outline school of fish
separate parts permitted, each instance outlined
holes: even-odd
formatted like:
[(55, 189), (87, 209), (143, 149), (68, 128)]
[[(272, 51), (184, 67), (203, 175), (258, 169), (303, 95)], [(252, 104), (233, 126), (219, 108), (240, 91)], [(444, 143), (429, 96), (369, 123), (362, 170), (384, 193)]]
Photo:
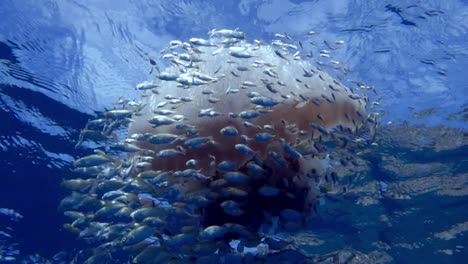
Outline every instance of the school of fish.
[[(379, 116), (369, 111), (379, 102), (370, 103), (368, 92), (375, 89), (358, 82), (355, 89), (349, 88), (326, 73), (320, 65), (316, 66), (308, 61), (312, 55), (301, 41), (295, 43), (288, 34), (277, 34), (270, 44), (259, 41), (248, 42), (244, 33), (238, 30), (212, 29), (208, 39), (192, 38), (186, 42), (174, 40), (161, 52), (161, 58), (149, 60), (156, 78), (136, 85), (143, 95), (140, 102), (121, 98), (118, 107), (99, 114), (98, 118), (90, 121), (81, 132), (77, 147), (88, 141), (96, 142), (99, 146), (94, 153), (75, 160), (73, 176), (64, 180), (62, 185), (72, 193), (61, 201), (60, 208), (69, 221), (64, 227), (87, 243), (89, 248), (80, 250), (74, 261), (78, 263), (112, 263), (116, 261), (140, 263), (263, 263), (276, 253), (291, 250), (292, 245), (285, 243), (283, 248), (272, 247), (273, 235), (280, 230), (293, 232), (300, 230), (316, 212), (320, 197), (323, 193), (340, 191), (340, 178), (334, 170), (335, 166), (353, 166), (353, 155), (372, 144)], [(330, 51), (322, 50), (319, 57), (329, 59)]]

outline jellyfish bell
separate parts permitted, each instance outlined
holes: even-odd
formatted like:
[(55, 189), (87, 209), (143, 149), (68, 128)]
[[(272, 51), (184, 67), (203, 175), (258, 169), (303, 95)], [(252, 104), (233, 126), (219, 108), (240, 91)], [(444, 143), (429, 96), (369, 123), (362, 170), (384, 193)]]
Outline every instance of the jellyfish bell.
[[(224, 161), (235, 162), (241, 171), (251, 160), (269, 171), (268, 179), (263, 183), (275, 186), (284, 178), (299, 189), (303, 188), (309, 191), (307, 196), (309, 207), (316, 195), (310, 191), (314, 185), (311, 176), (311, 170), (318, 174), (325, 172), (323, 160), (312, 143), (315, 139), (327, 136), (329, 129), (338, 127), (353, 132), (363, 125), (365, 113), (365, 101), (325, 72), (302, 60), (294, 60), (286, 55), (279, 56), (276, 48), (269, 45), (253, 45), (242, 40), (232, 46), (221, 49), (215, 45), (198, 47), (190, 53), (197, 58), (197, 62), (191, 61), (183, 64), (173, 58), (172, 65), (159, 74), (161, 80), (160, 87), (146, 99), (147, 106), (134, 120), (129, 129), (129, 134), (169, 134), (178, 135), (180, 140), (175, 140), (167, 144), (152, 144), (146, 141), (139, 141), (139, 147), (153, 150), (155, 154), (168, 149), (178, 149), (172, 157), (155, 157), (152, 162), (152, 169), (171, 172), (188, 170), (187, 161), (196, 159), (199, 172), (211, 180), (218, 180), (220, 172), (216, 165)], [(170, 113), (179, 117), (175, 122), (161, 123), (148, 122), (156, 113)], [(184, 191), (189, 192), (206, 187), (206, 183), (193, 179), (184, 179)], [(221, 132), (226, 127), (235, 128), (236, 132), (233, 136)], [(191, 139), (203, 142), (198, 145), (186, 142)], [(250, 191), (252, 187), (247, 184), (241, 187)], [(260, 137), (268, 132), (268, 138)], [(217, 43), (215, 38), (211, 43)]]
[[(214, 145), (205, 146), (207, 151), (187, 151), (192, 152), (169, 161), (154, 161), (155, 165), (165, 169), (168, 165), (172, 170), (185, 167), (185, 162), (177, 162), (178, 159), (184, 160), (192, 155), (216, 154), (219, 160), (235, 158), (245, 162), (249, 157), (242, 158), (234, 150), (233, 145), (242, 142), (240, 137), (227, 137), (218, 132), (224, 127), (233, 126), (238, 130), (240, 135), (245, 135), (251, 138), (257, 133), (263, 130), (258, 128), (268, 125), (274, 127), (275, 139), (283, 138), (291, 142), (312, 136), (316, 137), (320, 135), (316, 129), (311, 128), (311, 122), (327, 129), (341, 125), (346, 128), (354, 129), (362, 123), (365, 110), (365, 102), (360, 99), (351, 99), (352, 92), (322, 71), (304, 61), (286, 61), (275, 55), (273, 46), (258, 46), (253, 53), (253, 58), (232, 58), (226, 50), (213, 56), (209, 47), (198, 48), (202, 53), (198, 55), (201, 60), (194, 69), (188, 68), (186, 75), (196, 80), (195, 74), (201, 73), (214, 76), (215, 80), (199, 86), (191, 85), (185, 86), (175, 81), (161, 81), (158, 93), (147, 97), (147, 106), (140, 115), (134, 117), (135, 122), (130, 125), (129, 134), (138, 133), (148, 133), (155, 134), (166, 133), (186, 135), (188, 130), (178, 129), (177, 124), (183, 124), (191, 128), (199, 136), (212, 136)], [(179, 115), (184, 119), (168, 125), (154, 126), (147, 121), (160, 109), (168, 109)], [(269, 107), (262, 107), (251, 102), (249, 95), (253, 93), (275, 100), (279, 104)], [(264, 156), (265, 145), (269, 143), (249, 142), (260, 156)], [(178, 67), (170, 67), (165, 73), (180, 75)], [(260, 61), (268, 62), (270, 66), (256, 67), (250, 66)], [(274, 79), (263, 72), (271, 68), (277, 75)], [(238, 114), (248, 112), (255, 113), (255, 117), (242, 117)], [(310, 133), (303, 135), (291, 131), (292, 127)], [(240, 72), (235, 69), (240, 65), (246, 66), (250, 70)], [(157, 146), (149, 146), (154, 150), (167, 149), (167, 145)], [(257, 126), (253, 128), (244, 126), (243, 121), (248, 121)], [(253, 88), (243, 85), (244, 81), (254, 83)], [(274, 86), (275, 92), (268, 91), (267, 85)], [(240, 47), (249, 46), (243, 41), (237, 44)], [(304, 77), (305, 70), (310, 73), (311, 77)], [(168, 103), (163, 107), (157, 105), (164, 101)], [(210, 98), (218, 99), (216, 103), (209, 102)], [(206, 163), (203, 170), (208, 170)], [(232, 74), (238, 72), (238, 77)], [(204, 91), (211, 91), (205, 95)], [(204, 109), (207, 113), (202, 115)], [(328, 87), (334, 86), (333, 90)], [(187, 100), (176, 100), (183, 98)]]

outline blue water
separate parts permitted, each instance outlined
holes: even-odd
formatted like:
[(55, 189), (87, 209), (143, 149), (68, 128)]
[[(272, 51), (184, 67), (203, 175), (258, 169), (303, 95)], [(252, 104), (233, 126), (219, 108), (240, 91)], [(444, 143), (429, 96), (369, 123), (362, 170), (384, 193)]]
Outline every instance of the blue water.
[[(461, 263), (468, 258), (467, 246), (468, 216), (468, 146), (468, 82), (466, 76), (468, 65), (468, 4), (464, 1), (431, 0), (427, 1), (349, 1), (333, 0), (311, 1), (284, 0), (200, 1), (12, 1), (0, 1), (0, 208), (12, 208), (24, 217), (15, 221), (0, 213), (0, 231), (8, 229), (11, 239), (0, 235), (0, 248), (9, 243), (20, 252), (19, 258), (37, 254), (48, 260), (61, 251), (72, 252), (83, 245), (62, 228), (65, 219), (57, 209), (59, 201), (68, 194), (59, 184), (69, 171), (73, 160), (90, 152), (90, 145), (74, 148), (80, 131), (96, 112), (111, 108), (120, 97), (139, 98), (134, 84), (151, 79), (149, 57), (157, 57), (170, 40), (203, 37), (213, 28), (238, 28), (246, 33), (248, 39), (271, 40), (275, 33), (288, 32), (293, 39), (333, 43), (337, 40), (344, 40), (345, 44), (333, 53), (333, 58), (352, 71), (345, 78), (361, 81), (376, 88), (380, 102), (380, 111), (385, 112), (379, 129), (380, 147), (367, 158), (370, 170), (358, 176), (350, 186), (367, 188), (372, 194), (374, 204), (361, 206), (367, 192), (362, 191), (326, 203), (320, 208), (321, 216), (313, 221), (314, 231), (325, 243), (307, 249), (320, 256), (345, 247), (367, 253), (377, 250), (387, 253), (394, 263)], [(451, 229), (458, 224), (466, 226), (450, 240), (440, 239), (434, 234)], [(387, 194), (409, 195), (409, 200)], [(310, 38), (306, 33), (313, 30), (319, 33)]]

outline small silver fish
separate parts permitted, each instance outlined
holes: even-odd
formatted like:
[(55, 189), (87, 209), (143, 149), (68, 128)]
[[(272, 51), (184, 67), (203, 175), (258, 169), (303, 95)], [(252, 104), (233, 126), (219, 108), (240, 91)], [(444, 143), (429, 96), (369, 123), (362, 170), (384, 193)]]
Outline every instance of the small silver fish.
[(223, 29), (219, 30), (213, 29), (209, 31), (209, 33), (210, 37), (217, 36), (222, 36), (227, 38), (244, 39), (245, 37), (245, 33), (237, 30), (236, 28), (235, 30)]
[(245, 111), (243, 111), (240, 113), (239, 114), (240, 117), (244, 119), (251, 119), (256, 117), (259, 116), (259, 113), (255, 111), (249, 110)]
[(136, 84), (136, 89), (141, 90), (147, 90), (159, 87), (159, 85), (158, 84), (154, 82), (145, 81), (141, 83), (137, 85)]
[(175, 171), (173, 174), (174, 177), (180, 177), (187, 178), (193, 176), (196, 172), (200, 172), (194, 169), (185, 169), (187, 170), (179, 171)]
[(178, 74), (172, 73), (163, 72), (161, 73), (157, 76), (158, 79), (166, 81), (175, 81), (179, 76)]
[(209, 97), (208, 100), (208, 102), (212, 103), (216, 103), (220, 101), (220, 99), (219, 98)]
[(320, 115), (322, 114), (317, 114), (317, 116), (316, 114), (317, 118), (323, 122), (324, 120), (322, 116)]
[(152, 162), (148, 162), (144, 161), (142, 162), (140, 162), (136, 163), (135, 167), (139, 169), (146, 169), (150, 168), (152, 164), (150, 163)]
[(162, 102), (161, 102), (156, 105), (158, 107), (156, 108), (161, 108), (167, 105), (169, 103), (165, 101), (164, 101)]
[(239, 164), (237, 162), (233, 161), (226, 161), (228, 160), (220, 162), (217, 166), (218, 170), (226, 172), (233, 171), (237, 171), (239, 167)]
[(180, 60), (192, 62), (200, 62), (202, 61), (197, 55), (184, 53), (182, 54), (178, 54), (177, 56)]
[(253, 139), (244, 134), (240, 136), (240, 137), (243, 142), (249, 142), (253, 140)]
[(210, 188), (215, 189), (213, 190), (218, 190), (226, 186), (227, 184), (227, 182), (223, 179), (222, 178), (220, 179), (215, 180), (210, 183)]
[(212, 90), (202, 90), (202, 94), (207, 95), (213, 94), (215, 92)]
[(254, 135), (254, 139), (257, 141), (262, 142), (266, 142), (271, 141), (274, 137), (274, 135), (264, 132), (260, 133), (258, 133)]
[(140, 148), (135, 145), (123, 142), (119, 142), (114, 144), (109, 147), (114, 150), (126, 152), (136, 152), (141, 150)]
[(188, 167), (193, 168), (199, 167), (200, 165), (200, 161), (195, 159), (189, 159), (191, 160), (186, 161), (185, 165)]
[(251, 91), (246, 95), (250, 98), (252, 98), (261, 96), (260, 93), (252, 91)]
[(228, 215), (235, 216), (240, 216), (244, 214), (245, 212), (238, 207), (241, 205), (236, 202), (231, 200), (227, 200), (221, 204), (221, 206), (226, 214)]
[(277, 105), (278, 103), (277, 101), (273, 99), (268, 97), (258, 96), (259, 97), (254, 97), (250, 99), (250, 102), (254, 104), (263, 106), (267, 107), (271, 107)]
[(272, 93), (278, 93), (278, 90), (274, 87), (274, 83), (268, 82), (266, 83), (265, 84), (266, 88)]
[(119, 109), (115, 110), (111, 110), (104, 113), (104, 116), (108, 118), (115, 119), (123, 119), (129, 117), (134, 113), (136, 112), (136, 110), (130, 109)]
[(175, 128), (179, 130), (185, 130), (192, 129), (196, 128), (194, 126), (182, 123), (177, 123), (179, 124), (176, 124)]
[(160, 109), (153, 111), (153, 112), (158, 115), (162, 115), (166, 116), (169, 115), (174, 114), (174, 111), (165, 109)]
[(285, 38), (291, 40), (291, 36), (290, 38), (289, 34), (285, 33), (283, 34), (275, 33), (275, 34), (274, 36), (278, 38)]
[(275, 54), (279, 56), (281, 58), (287, 61), (288, 61), (288, 60), (283, 53), (282, 53), (277, 50), (275, 50)]
[(250, 87), (256, 87), (256, 84), (252, 82), (248, 81), (244, 81), (242, 84), (243, 86)]
[(249, 68), (244, 66), (237, 66), (236, 70), (237, 69), (239, 71), (249, 71)]
[(192, 176), (195, 179), (202, 182), (205, 182), (211, 179), (211, 178), (205, 175), (199, 171), (197, 171), (193, 173)]
[(87, 167), (98, 166), (113, 161), (113, 159), (109, 157), (99, 154), (93, 154), (81, 158), (73, 162), (73, 165), (76, 167)]
[(228, 46), (231, 46), (235, 44), (240, 42), (241, 41), (240, 39), (232, 38), (227, 38), (225, 39), (224, 39), (220, 42), (218, 43), (221, 44)]
[(178, 83), (189, 86), (193, 85), (195, 86), (208, 84), (208, 82), (192, 76), (182, 75), (180, 75), (176, 80)]
[(205, 74), (198, 72), (193, 72), (192, 75), (193, 76), (200, 79), (200, 80), (208, 82), (212, 82), (218, 80), (218, 78), (212, 77), (206, 74)]
[(207, 40), (199, 38), (191, 38), (190, 37), (189, 42), (195, 45), (204, 46), (209, 46), (207, 47), (213, 46), (211, 47), (216, 47), (217, 45)]
[(257, 153), (245, 144), (236, 144), (235, 147), (236, 150), (242, 154), (249, 156), (253, 156)]
[(230, 55), (237, 58), (251, 58), (255, 56), (250, 53), (246, 51), (231, 50), (227, 52), (230, 54), (228, 55)]
[(197, 137), (189, 139), (184, 141), (184, 145), (192, 149), (197, 149), (202, 147), (210, 143), (214, 143), (212, 135), (208, 137)]
[(124, 237), (123, 237), (121, 243), (125, 246), (132, 245), (142, 241), (147, 238), (151, 236), (156, 230), (156, 228), (148, 226), (139, 226), (134, 229)]
[(323, 134), (327, 135), (331, 133), (325, 128), (315, 123), (312, 122), (308, 125), (313, 128), (316, 129)]
[(183, 115), (173, 115), (172, 118), (177, 121), (180, 121), (185, 119), (185, 116)]
[(269, 68), (263, 71), (263, 73), (267, 74), (269, 76), (274, 78), (278, 78), (278, 75), (273, 69)]
[(62, 183), (63, 186), (67, 189), (72, 191), (81, 192), (85, 192), (87, 191), (95, 184), (96, 180), (97, 179), (85, 179), (87, 180), (81, 179), (71, 179), (69, 180), (64, 180)]
[(145, 218), (150, 217), (160, 217), (165, 216), (166, 212), (161, 208), (153, 207), (142, 207), (144, 208), (137, 209), (130, 214), (130, 217), (132, 217), (134, 221), (139, 223), (143, 221)]
[(180, 154), (185, 155), (185, 153), (179, 150), (175, 149), (164, 149), (166, 150), (162, 150), (157, 153), (156, 156), (162, 158), (168, 158), (173, 157)]
[(165, 116), (159, 115), (157, 115), (148, 120), (148, 122), (156, 126), (156, 127), (159, 126), (169, 125), (174, 123), (177, 122), (175, 119)]
[(224, 236), (227, 232), (228, 231), (227, 228), (220, 226), (214, 225), (206, 228), (200, 233), (200, 237), (204, 240), (208, 240), (211, 241), (223, 238)]
[(121, 190), (112, 190), (114, 191), (109, 191), (103, 194), (101, 198), (102, 200), (109, 201), (113, 200), (121, 196), (126, 195), (126, 192), (125, 192)]
[(167, 134), (158, 134), (150, 136), (151, 137), (147, 140), (152, 144), (168, 144), (173, 143), (177, 138), (178, 140), (179, 136), (174, 134), (169, 134), (165, 133)]
[(224, 209), (235, 209), (240, 208), (241, 204), (233, 200), (227, 200), (223, 202), (219, 205)]
[(253, 162), (248, 162), (246, 166), (247, 170), (247, 174), (253, 176), (257, 177), (262, 175), (266, 172), (265, 171), (262, 167), (258, 165)]
[(210, 112), (211, 114), (214, 110), (214, 108), (209, 108), (205, 109), (201, 109), (199, 112), (199, 115), (197, 116), (201, 117), (206, 116), (210, 116)]
[(244, 125), (242, 126), (249, 128), (254, 127), (258, 127), (256, 125), (250, 122), (246, 121), (245, 121), (241, 123)]
[(279, 165), (285, 168), (289, 167), (288, 166), (288, 162), (278, 153), (274, 151), (270, 151), (269, 154), (272, 159)]
[(249, 176), (243, 173), (235, 171), (231, 171), (224, 174), (223, 177), (228, 183), (235, 184), (242, 184), (246, 183), (249, 179)]
[(280, 139), (281, 144), (285, 153), (294, 158), (301, 158), (304, 156), (294, 148), (288, 144), (286, 142), (284, 139)]
[(231, 126), (229, 126), (222, 128), (220, 131), (220, 133), (226, 136), (237, 136), (239, 134), (237, 129), (235, 127)]

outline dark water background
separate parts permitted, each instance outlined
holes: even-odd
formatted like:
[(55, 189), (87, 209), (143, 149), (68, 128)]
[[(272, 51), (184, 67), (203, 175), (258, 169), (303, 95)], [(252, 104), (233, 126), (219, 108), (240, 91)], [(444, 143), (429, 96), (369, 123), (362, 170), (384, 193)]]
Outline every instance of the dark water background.
[[(155, 56), (171, 40), (205, 36), (210, 28), (239, 28), (246, 33), (249, 40), (257, 39), (270, 40), (275, 33), (287, 32), (296, 39), (313, 40), (317, 42), (343, 40), (347, 43), (332, 54), (333, 58), (353, 70), (346, 78), (359, 80), (376, 87), (384, 115), (379, 133), (380, 146), (368, 159), (369, 173), (359, 176), (350, 188), (356, 191), (336, 201), (328, 201), (321, 209), (321, 216), (313, 224), (317, 234), (325, 243), (308, 249), (317, 254), (324, 254), (343, 248), (350, 248), (364, 252), (384, 251), (398, 263), (461, 263), (467, 259), (468, 201), (468, 150), (467, 146), (468, 84), (466, 73), (468, 66), (468, 4), (463, 1), (296, 1), (290, 0), (246, 1), (0, 1), (0, 208), (10, 208), (24, 215), (18, 222), (0, 214), (0, 231), (11, 226), (12, 238), (0, 240), (5, 244), (10, 243), (24, 255), (37, 254), (49, 259), (59, 251), (72, 249), (80, 244), (62, 229), (63, 218), (56, 206), (66, 193), (59, 184), (71, 168), (70, 161), (90, 152), (90, 145), (74, 149), (79, 132), (95, 112), (108, 108), (121, 96), (137, 99), (139, 95), (134, 89), (135, 84), (151, 78), (148, 56)], [(436, 234), (452, 229), (457, 225), (461, 225), (453, 239), (440, 239)], [(305, 34), (312, 29), (320, 34), (312, 39)], [(363, 205), (367, 198), (373, 201), (371, 205)]]

